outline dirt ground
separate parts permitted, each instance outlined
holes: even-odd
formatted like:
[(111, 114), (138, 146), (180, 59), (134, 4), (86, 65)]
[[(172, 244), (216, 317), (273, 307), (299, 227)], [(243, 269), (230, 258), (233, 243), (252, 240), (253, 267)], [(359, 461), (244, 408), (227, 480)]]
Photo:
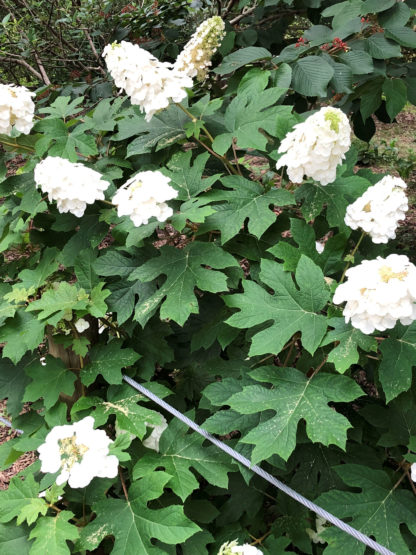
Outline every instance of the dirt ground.
[[(415, 147), (416, 139), (416, 110), (415, 106), (410, 106), (397, 116), (397, 123), (387, 124), (376, 121), (377, 131), (370, 143), (370, 151), (376, 151), (379, 157), (372, 157), (367, 166), (377, 173), (387, 171), (394, 175), (399, 175), (397, 171), (397, 160), (411, 160), (412, 152), (415, 157), (415, 163), (406, 181), (408, 186), (409, 210), (405, 221), (399, 230), (398, 237), (403, 248), (416, 248), (416, 151)], [(19, 472), (34, 462), (36, 455), (32, 452), (22, 456), (8, 469), (0, 472), (0, 489), (7, 489), (10, 479)], [(268, 170), (261, 157), (249, 157), (247, 168), (252, 172), (252, 178), (257, 179)], [(15, 437), (15, 432), (0, 424), (0, 445)], [(8, 163), (8, 175), (12, 175), (25, 163), (20, 155)], [(174, 230), (168, 228), (157, 238), (164, 244), (177, 240)], [(2, 400), (0, 404), (0, 415), (7, 417), (6, 401)]]

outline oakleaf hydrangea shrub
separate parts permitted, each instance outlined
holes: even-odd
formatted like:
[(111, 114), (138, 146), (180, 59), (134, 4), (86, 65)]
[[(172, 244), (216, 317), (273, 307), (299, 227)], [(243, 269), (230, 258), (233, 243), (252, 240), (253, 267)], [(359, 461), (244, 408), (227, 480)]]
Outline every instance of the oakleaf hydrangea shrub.
[[(90, 106), (79, 99), (60, 97), (28, 118), (29, 104), (10, 95), (5, 106), (3, 170), (0, 185), (2, 276), (0, 284), (0, 392), (13, 427), (22, 431), (0, 446), (0, 469), (8, 469), (23, 453), (34, 452), (37, 458), (0, 492), (0, 552), (8, 552), (10, 544), (27, 553), (141, 553), (248, 555), (288, 553), (364, 553), (365, 547), (271, 487), (123, 381), (123, 375), (131, 377), (288, 485), (396, 553), (411, 553), (416, 546), (415, 495), (416, 436), (413, 368), (416, 358), (416, 274), (414, 253), (402, 238), (410, 187), (393, 175), (375, 174), (357, 167), (349, 111), (328, 104), (299, 115), (286, 100), (292, 95), (284, 63), (272, 69), (241, 64), (223, 92), (210, 87), (209, 63), (223, 36), (223, 23), (215, 17), (201, 26), (175, 62), (168, 64), (128, 41), (106, 46), (104, 54), (114, 85), (114, 96)], [(24, 162), (13, 174), (6, 174), (6, 164), (18, 152)]]

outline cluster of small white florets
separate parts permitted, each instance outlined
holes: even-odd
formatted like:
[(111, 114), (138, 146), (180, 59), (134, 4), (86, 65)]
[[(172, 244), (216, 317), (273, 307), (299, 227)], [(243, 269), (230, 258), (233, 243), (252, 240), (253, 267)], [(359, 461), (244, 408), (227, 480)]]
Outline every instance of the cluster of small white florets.
[(394, 327), (398, 320), (404, 325), (410, 325), (416, 318), (416, 268), (405, 255), (390, 254), (386, 259), (379, 257), (374, 260), (365, 260), (360, 264), (346, 271), (347, 281), (337, 287), (333, 300), (336, 305), (347, 301), (343, 312), (346, 322), (351, 321), (352, 326), (359, 329), (365, 334), (369, 334), (377, 330), (382, 331)]
[(88, 204), (92, 204), (97, 200), (104, 200), (104, 192), (111, 183), (102, 179), (101, 174), (87, 167), (80, 163), (72, 163), (65, 159), (58, 157), (53, 157), (49, 156), (35, 166), (34, 178), (37, 185), (45, 193), (47, 193), (50, 201), (56, 201), (58, 210), (62, 213), (69, 212), (78, 217), (82, 217)]
[(406, 183), (401, 179), (393, 176), (385, 176), (381, 181), (368, 188), (366, 192), (353, 203), (347, 207), (345, 219), (345, 224), (354, 229), (360, 228), (371, 236), (373, 243), (387, 243), (389, 239), (394, 239), (396, 236), (396, 231), (399, 221), (403, 219), (408, 208), (408, 202), (405, 190), (407, 187)]
[(160, 222), (164, 221), (173, 214), (172, 210), (166, 203), (167, 200), (171, 200), (177, 196), (178, 192), (169, 185), (170, 179), (158, 171), (147, 171), (140, 172), (126, 182), (117, 192), (111, 201), (118, 207), (118, 216), (129, 215), (135, 226), (147, 224), (149, 219), (153, 216)]
[(42, 473), (55, 473), (60, 471), (55, 484), (60, 485), (68, 481), (69, 486), (73, 488), (81, 488), (87, 486), (94, 477), (113, 478), (118, 474), (118, 458), (114, 455), (109, 455), (109, 445), (113, 442), (103, 430), (94, 430), (94, 417), (88, 416), (72, 425), (56, 426), (47, 435), (44, 443), (38, 449)]
[(0, 83), (0, 134), (10, 135), (13, 125), (17, 131), (26, 134), (30, 133), (33, 126), (33, 121), (35, 106), (32, 97), (36, 94), (31, 92), (26, 88), (22, 86), (6, 85)]
[(285, 153), (278, 161), (276, 167), (278, 169), (283, 166), (287, 166), (287, 172), (291, 181), (295, 183), (302, 183), (304, 175), (317, 181), (322, 185), (327, 185), (335, 180), (337, 167), (342, 161), (351, 144), (351, 128), (347, 117), (340, 109), (329, 107), (324, 107), (301, 123), (297, 124), (294, 128), (283, 140), (278, 150), (279, 153)]
[(108, 69), (117, 87), (124, 89), (131, 99), (131, 103), (139, 106), (146, 115), (145, 120), (149, 121), (156, 112), (168, 107), (170, 101), (179, 102), (186, 97), (186, 88), (192, 87), (192, 79), (184, 73), (174, 69), (172, 64), (161, 62), (149, 52), (134, 44), (124, 41), (107, 45), (103, 52)]
[(220, 548), (218, 555), (263, 555), (262, 551), (255, 547), (249, 544), (238, 545), (237, 539), (233, 541), (224, 543)]
[(173, 67), (192, 78), (196, 77), (200, 81), (204, 80), (208, 69), (211, 65), (211, 58), (218, 48), (224, 36), (224, 30), (225, 26), (223, 20), (218, 16), (214, 16), (205, 21), (199, 26), (178, 57)]

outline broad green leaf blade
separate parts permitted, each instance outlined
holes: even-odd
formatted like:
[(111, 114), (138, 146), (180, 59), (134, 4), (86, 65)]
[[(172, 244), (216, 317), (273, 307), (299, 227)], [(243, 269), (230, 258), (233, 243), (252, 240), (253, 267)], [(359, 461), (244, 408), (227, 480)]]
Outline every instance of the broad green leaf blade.
[[(112, 414), (116, 416), (118, 425), (122, 430), (130, 432), (141, 439), (146, 434), (146, 424), (154, 426), (161, 424), (161, 418), (160, 414), (137, 403), (148, 400), (140, 394), (136, 392), (129, 386), (124, 386), (108, 394), (108, 400), (106, 401), (98, 397), (81, 397), (74, 405), (72, 409), (72, 416), (82, 411), (87, 410), (90, 415), (94, 417), (95, 422), (95, 426), (99, 426), (104, 425)], [(94, 410), (90, 409), (94, 406)]]
[(226, 56), (219, 67), (214, 69), (214, 72), (220, 75), (224, 75), (235, 71), (241, 67), (263, 59), (271, 58), (271, 53), (263, 47), (248, 47), (246, 48), (240, 49)]
[(14, 523), (9, 524), (0, 524), (0, 553), (8, 554), (29, 555), (30, 550), (32, 543), (29, 539), (29, 531), (25, 525), (21, 525), (17, 527)]
[(294, 204), (295, 200), (293, 195), (288, 191), (275, 188), (267, 191), (259, 184), (239, 176), (230, 176), (221, 179), (222, 184), (230, 190), (213, 191), (205, 197), (213, 201), (225, 201), (217, 207), (217, 212), (207, 218), (206, 225), (210, 229), (220, 229), (222, 242), (225, 243), (238, 234), (248, 217), (248, 231), (258, 238), (276, 221), (276, 214), (272, 211), (273, 206), (285, 206)]
[(25, 368), (34, 360), (38, 359), (38, 357), (28, 355), (16, 365), (13, 364), (4, 358), (0, 360), (0, 399), (7, 399), (7, 413), (13, 416), (18, 416), (22, 409), (23, 403), (22, 399), (26, 387), (30, 380), (25, 372)]
[(88, 296), (83, 289), (78, 289), (77, 287), (66, 282), (60, 282), (57, 288), (53, 288), (45, 291), (40, 299), (30, 303), (26, 310), (28, 312), (38, 312), (38, 319), (43, 320), (51, 325), (56, 325), (58, 321), (68, 314), (71, 310), (86, 310), (88, 302)]
[(351, 365), (357, 363), (359, 358), (358, 347), (367, 352), (373, 351), (377, 352), (377, 340), (373, 337), (364, 334), (350, 324), (346, 324), (344, 318), (333, 318), (327, 323), (335, 329), (328, 332), (320, 346), (326, 346), (336, 341), (336, 345), (331, 351), (328, 357), (328, 361), (334, 364), (337, 371), (343, 373), (350, 368)]
[(171, 476), (163, 472), (153, 472), (131, 486), (128, 493), (129, 501), (109, 498), (93, 505), (93, 510), (98, 516), (82, 530), (79, 545), (81, 549), (94, 550), (106, 536), (114, 536), (115, 542), (111, 555), (124, 555), (136, 553), (142, 555), (161, 555), (163, 551), (151, 544), (151, 539), (153, 538), (170, 545), (180, 544), (201, 529), (184, 515), (182, 507), (173, 505), (159, 509), (149, 509), (147, 505), (148, 501), (158, 498), (163, 492), (165, 486), (169, 483)]
[(382, 89), (386, 99), (386, 109), (389, 116), (392, 121), (398, 113), (403, 109), (406, 103), (407, 99), (407, 89), (406, 85), (404, 81), (400, 79), (386, 79), (383, 84), (383, 89)]
[(177, 420), (173, 420), (162, 434), (159, 444), (159, 453), (147, 453), (140, 458), (133, 470), (133, 480), (154, 472), (158, 467), (163, 467), (166, 472), (172, 476), (169, 482), (169, 487), (184, 501), (195, 490), (199, 487), (199, 482), (191, 471), (191, 467), (210, 483), (218, 487), (227, 488), (228, 484), (228, 475), (233, 469), (230, 459), (214, 446), (203, 447), (204, 438), (196, 433), (188, 433), (188, 427)]
[(293, 67), (292, 86), (296, 92), (308, 96), (318, 96), (325, 97), (328, 84), (334, 74), (334, 70), (321, 56), (308, 56), (296, 62)]
[(130, 348), (126, 348), (122, 349), (123, 339), (114, 340), (107, 344), (101, 343), (94, 346), (89, 353), (90, 362), (85, 367), (82, 371), (81, 376), (82, 382), (87, 386), (91, 385), (96, 379), (98, 375), (102, 375), (108, 384), (117, 384), (122, 383), (122, 375), (121, 370), (126, 367), (131, 366), (140, 358), (140, 355)]
[(306, 420), (306, 431), (312, 442), (320, 442), (327, 446), (333, 444), (345, 449), (348, 428), (352, 427), (347, 419), (328, 406), (328, 402), (350, 402), (363, 394), (353, 379), (343, 376), (320, 373), (310, 379), (294, 368), (279, 368), (264, 366), (250, 373), (255, 380), (272, 383), (275, 388), (271, 389), (258, 385), (245, 387), (242, 392), (234, 394), (227, 402), (232, 409), (242, 414), (251, 414), (270, 409), (275, 411), (276, 415), (252, 430), (242, 439), (243, 443), (255, 444), (252, 457), (254, 463), (276, 454), (286, 460), (295, 448), (297, 428), (300, 420)]
[(370, 36), (367, 42), (370, 55), (376, 59), (385, 59), (398, 57), (402, 57), (400, 46), (394, 42), (386, 38), (384, 33), (379, 32)]
[(389, 402), (401, 393), (410, 389), (412, 381), (412, 369), (416, 364), (416, 323), (414, 322), (409, 326), (403, 326), (399, 324), (388, 334), (391, 336), (384, 340), (379, 347), (382, 354), (382, 360), (379, 369), (379, 378), (385, 394), (387, 403)]
[(329, 297), (329, 292), (326, 286), (322, 270), (303, 254), (297, 266), (295, 275), (299, 290), (296, 286), (290, 273), (284, 271), (283, 265), (269, 260), (261, 260), (261, 268), (260, 279), (274, 291), (273, 295), (269, 294), (264, 288), (252, 281), (245, 281), (245, 293), (227, 296), (224, 300), (229, 307), (241, 309), (240, 311), (229, 318), (226, 323), (239, 328), (249, 328), (273, 320), (273, 325), (254, 335), (250, 352), (251, 356), (269, 353), (278, 353), (295, 332), (302, 331), (302, 343), (306, 350), (313, 354), (319, 345), (327, 329), (327, 325), (325, 317), (319, 313), (325, 305)]
[(182, 326), (188, 318), (190, 314), (198, 312), (198, 303), (194, 291), (195, 287), (214, 293), (227, 290), (225, 273), (202, 267), (207, 265), (211, 268), (221, 269), (239, 265), (231, 255), (212, 243), (204, 243), (194, 241), (181, 250), (167, 246), (160, 248), (161, 255), (150, 260), (130, 274), (129, 280), (138, 279), (143, 282), (151, 281), (162, 274), (167, 275), (166, 280), (154, 294), (143, 303), (137, 303), (135, 317), (143, 327), (153, 314), (160, 304), (160, 319), (171, 319)]
[(58, 263), (55, 259), (58, 253), (58, 249), (54, 248), (47, 248), (43, 254), (38, 264), (34, 270), (25, 269), (18, 274), (18, 278), (21, 280), (17, 285), (18, 288), (23, 288), (27, 290), (31, 289), (35, 291), (45, 283), (47, 277), (48, 277), (58, 269)]
[(399, 44), (406, 47), (411, 48), (416, 48), (416, 32), (408, 27), (401, 26), (397, 27), (389, 26), (386, 30), (385, 35), (388, 39), (392, 39)]
[(39, 515), (45, 515), (48, 509), (44, 499), (39, 498), (39, 484), (35, 482), (33, 475), (29, 474), (24, 481), (17, 477), (12, 478), (11, 482), (8, 489), (0, 493), (0, 522), (5, 523), (16, 517), (18, 525), (26, 520), (29, 525), (36, 521)]
[[(316, 500), (317, 504), (341, 518), (350, 518), (350, 525), (367, 535), (372, 536), (382, 545), (393, 552), (402, 555), (410, 553), (408, 547), (401, 534), (400, 527), (404, 523), (414, 535), (416, 532), (416, 526), (414, 516), (416, 509), (416, 501), (411, 491), (400, 488), (395, 489), (394, 485), (398, 478), (396, 474), (389, 476), (386, 472), (355, 464), (346, 464), (335, 468), (337, 472), (345, 483), (349, 486), (362, 489), (360, 493), (333, 490), (323, 494)], [(341, 552), (358, 554), (364, 554), (365, 546), (350, 536), (335, 527), (332, 527), (324, 532), (325, 539), (329, 542), (329, 547), (324, 551), (334, 555)]]
[(31, 377), (33, 381), (26, 387), (23, 399), (25, 401), (36, 401), (43, 397), (44, 406), (48, 409), (52, 407), (57, 401), (61, 392), (71, 396), (74, 390), (74, 383), (76, 380), (76, 375), (66, 367), (62, 361), (51, 356), (47, 356), (45, 360), (46, 364), (44, 365), (37, 361), (29, 365), (26, 369), (26, 374)]
[(78, 529), (75, 525), (68, 522), (75, 515), (69, 511), (62, 511), (54, 517), (42, 517), (37, 521), (36, 525), (31, 532), (29, 538), (31, 539), (36, 538), (30, 552), (31, 555), (68, 555), (70, 551), (66, 540), (74, 541), (78, 539), (79, 533)]
[(339, 56), (343, 63), (347, 64), (351, 69), (351, 70), (354, 75), (369, 74), (373, 72), (374, 68), (372, 58), (367, 52), (359, 50), (350, 50), (350, 51), (342, 53)]
[(45, 323), (39, 321), (31, 314), (18, 310), (13, 318), (7, 319), (5, 323), (0, 329), (0, 342), (6, 344), (3, 349), (3, 357), (9, 357), (16, 365), (27, 351), (32, 351), (37, 348), (44, 338), (44, 333)]

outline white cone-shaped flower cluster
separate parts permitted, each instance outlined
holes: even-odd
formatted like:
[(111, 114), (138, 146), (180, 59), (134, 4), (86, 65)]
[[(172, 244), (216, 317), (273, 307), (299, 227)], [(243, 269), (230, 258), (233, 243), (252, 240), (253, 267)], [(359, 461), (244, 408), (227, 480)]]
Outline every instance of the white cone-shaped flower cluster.
[(317, 181), (322, 185), (327, 185), (335, 180), (337, 167), (342, 161), (351, 144), (351, 128), (347, 117), (340, 109), (329, 107), (324, 107), (301, 123), (295, 125), (293, 130), (284, 138), (278, 150), (279, 153), (285, 153), (278, 161), (276, 167), (278, 169), (283, 166), (287, 166), (287, 172), (291, 181), (295, 183), (301, 183), (305, 175)]
[(237, 539), (233, 541), (224, 543), (220, 548), (218, 555), (263, 555), (263, 552), (254, 546), (248, 544), (238, 545)]
[(204, 80), (208, 69), (211, 65), (211, 59), (218, 48), (224, 36), (224, 32), (225, 26), (223, 20), (218, 16), (214, 16), (205, 21), (199, 26), (178, 57), (174, 65), (176, 69), (183, 72), (191, 78), (196, 77), (200, 81)]
[(0, 83), (0, 134), (4, 134), (9, 135), (13, 126), (20, 132), (26, 134), (30, 133), (33, 126), (33, 121), (35, 106), (32, 97), (36, 95), (23, 86), (5, 85)]
[(42, 473), (55, 473), (60, 471), (55, 484), (60, 485), (68, 481), (69, 486), (73, 488), (81, 488), (87, 486), (94, 477), (113, 478), (118, 474), (118, 460), (116, 456), (109, 454), (109, 445), (113, 442), (103, 430), (93, 430), (94, 420), (90, 415), (71, 425), (57, 426), (52, 429), (46, 437), (45, 442), (38, 449)]
[(167, 200), (171, 200), (177, 196), (178, 192), (169, 185), (170, 179), (158, 171), (147, 171), (140, 172), (126, 182), (117, 192), (111, 201), (118, 207), (118, 216), (128, 215), (131, 219), (136, 227), (147, 223), (152, 216), (156, 217), (161, 223), (173, 214), (172, 210), (166, 203)]
[(408, 202), (405, 190), (407, 187), (406, 183), (401, 179), (393, 176), (386, 176), (376, 184), (368, 188), (366, 192), (353, 203), (347, 207), (345, 219), (345, 224), (354, 229), (360, 228), (371, 236), (373, 243), (386, 243), (390, 240), (396, 237), (396, 231), (399, 221), (403, 219), (408, 208)]
[(34, 176), (37, 186), (41, 188), (44, 193), (47, 193), (50, 201), (56, 201), (58, 210), (62, 213), (69, 212), (78, 217), (82, 217), (88, 204), (92, 204), (97, 200), (104, 200), (105, 197), (103, 192), (109, 187), (110, 183), (102, 178), (101, 174), (79, 163), (72, 163), (65, 159), (58, 157), (53, 157), (49, 156), (35, 167)]
[(347, 301), (343, 312), (346, 322), (351, 321), (352, 326), (359, 329), (365, 334), (369, 334), (377, 330), (382, 331), (394, 327), (398, 320), (404, 325), (410, 325), (416, 318), (416, 268), (405, 255), (390, 254), (386, 259), (379, 257), (374, 260), (365, 260), (360, 264), (347, 270), (346, 275), (348, 280), (337, 287), (333, 300), (336, 305)]
[(168, 107), (170, 101), (179, 102), (186, 97), (186, 87), (191, 88), (193, 84), (192, 79), (183, 73), (174, 69), (172, 64), (161, 62), (147, 51), (138, 46), (123, 40), (122, 42), (107, 45), (103, 52), (108, 69), (117, 87), (124, 89), (131, 99), (131, 103), (139, 106), (146, 115), (145, 120), (149, 121), (156, 112)]

